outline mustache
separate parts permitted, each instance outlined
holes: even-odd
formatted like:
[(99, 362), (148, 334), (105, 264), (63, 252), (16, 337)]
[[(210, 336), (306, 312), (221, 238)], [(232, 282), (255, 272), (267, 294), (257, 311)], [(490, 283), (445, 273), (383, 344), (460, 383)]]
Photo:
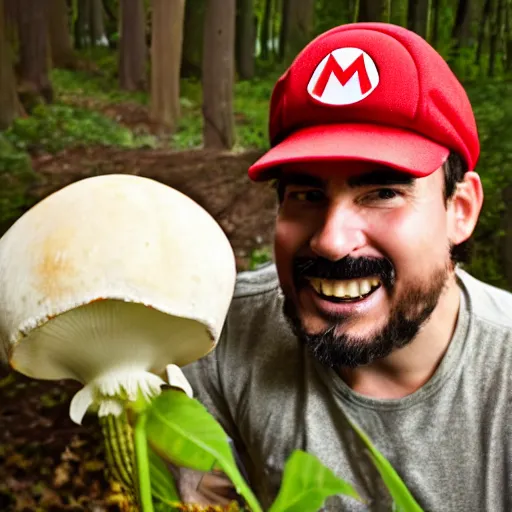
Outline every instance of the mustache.
[(300, 282), (308, 277), (325, 279), (338, 280), (356, 279), (377, 276), (386, 287), (392, 287), (395, 281), (395, 272), (394, 267), (390, 260), (386, 258), (363, 257), (355, 258), (348, 256), (335, 262), (321, 257), (314, 258), (304, 257), (298, 257), (293, 260), (293, 271), (296, 282)]

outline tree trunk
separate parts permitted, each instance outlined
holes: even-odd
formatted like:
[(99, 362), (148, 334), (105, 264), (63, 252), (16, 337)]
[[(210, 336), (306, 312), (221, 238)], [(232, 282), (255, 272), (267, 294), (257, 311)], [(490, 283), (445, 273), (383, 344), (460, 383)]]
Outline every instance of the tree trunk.
[(506, 37), (505, 44), (505, 59), (504, 66), (507, 73), (512, 71), (512, 0), (507, 0), (505, 15), (505, 33)]
[(452, 37), (454, 44), (454, 48), (456, 55), (461, 48), (467, 45), (470, 29), (469, 25), (470, 23), (471, 4), (470, 0), (459, 0), (456, 12), (455, 20), (452, 32)]
[(48, 76), (49, 60), (47, 13), (48, 11), (47, 0), (18, 0), (19, 67), (22, 94), (27, 101), (26, 105), (30, 106), (38, 102), (41, 95), (47, 103), (53, 101), (53, 90)]
[(431, 42), (434, 48), (437, 48), (439, 41), (439, 33), (440, 11), (440, 0), (432, 0), (432, 17), (433, 21)]
[(103, 7), (103, 3), (102, 0), (89, 0), (89, 33), (92, 46), (97, 46), (100, 42), (103, 46), (107, 42), (105, 34)]
[(489, 59), (488, 76), (492, 78), (495, 74), (495, 69), (496, 61), (502, 28), (503, 0), (497, 0), (495, 13), (494, 14), (491, 27), (491, 31), (489, 51)]
[(146, 88), (147, 80), (146, 76), (147, 54), (145, 35), (145, 19), (144, 0), (121, 0), (120, 4), (121, 14), (121, 24), (120, 45), (119, 68), (120, 88), (131, 91), (143, 90)]
[(426, 39), (428, 34), (428, 24), (429, 4), (429, 0), (408, 0), (407, 27), (421, 36)]
[(186, 0), (184, 20), (182, 53), (181, 74), (182, 77), (194, 77), (199, 78), (201, 77), (203, 42), (204, 20), (205, 3), (204, 0)]
[(73, 29), (74, 33), (74, 38), (75, 48), (80, 50), (88, 45), (88, 38), (87, 31), (89, 24), (89, 13), (90, 9), (89, 4), (90, 0), (77, 0), (76, 7), (76, 17)]
[(311, 39), (313, 26), (314, 12), (314, 0), (302, 0), (299, 2), (295, 0), (283, 0), (282, 22), (280, 44), (280, 56), (285, 64), (289, 64)]
[(16, 90), (16, 83), (12, 58), (12, 49), (6, 35), (6, 27), (4, 15), (3, 5), (0, 5), (0, 131), (9, 127), (13, 120), (21, 114), (21, 106), (19, 102)]
[(491, 12), (492, 5), (491, 0), (485, 0), (482, 12), (478, 36), (477, 48), (475, 56), (475, 64), (479, 65), (480, 63), (485, 37), (485, 33), (488, 23)]
[(18, 0), (3, 0), (3, 6), (4, 24), (7, 41), (12, 45), (17, 45), (18, 31)]
[(70, 37), (68, 9), (66, 0), (51, 0), (49, 12), (49, 32), (51, 49), (52, 63), (54, 67), (65, 68), (72, 67), (74, 60), (71, 37)]
[(152, 41), (151, 52), (152, 66), (151, 89), (151, 104), (150, 113), (153, 120), (167, 128), (171, 133), (176, 131), (180, 115), (180, 69), (183, 40), (183, 30), (185, 7), (185, 0), (152, 0)]
[(384, 17), (387, 11), (387, 0), (360, 0), (359, 10), (358, 17), (358, 21), (363, 22), (379, 22), (384, 20)]
[(247, 80), (253, 78), (255, 70), (255, 53), (256, 31), (254, 20), (254, 15), (253, 0), (238, 0), (238, 8), (236, 24), (236, 47), (237, 67), (241, 80)]
[(269, 45), (271, 21), (272, 5), (272, 0), (265, 0), (264, 13), (261, 21), (260, 40), (261, 53), (260, 55), (262, 60), (268, 60), (269, 56)]
[(234, 125), (233, 102), (235, 25), (236, 7), (235, 0), (208, 0), (205, 15), (202, 83), (203, 95), (203, 135), (205, 148), (230, 149), (234, 143)]
[(278, 13), (282, 13), (282, 0), (272, 0), (271, 26), (271, 30), (272, 50), (275, 58), (280, 55), (280, 43), (281, 45), (280, 36), (280, 32), (279, 17)]

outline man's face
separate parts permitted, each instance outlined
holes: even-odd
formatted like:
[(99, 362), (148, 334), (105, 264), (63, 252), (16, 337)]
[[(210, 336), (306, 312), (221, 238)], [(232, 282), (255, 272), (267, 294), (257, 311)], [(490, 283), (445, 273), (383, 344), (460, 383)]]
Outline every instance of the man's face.
[(328, 164), (302, 164), (287, 168), (283, 173), (280, 186), (283, 196), (276, 222), (275, 255), (279, 278), (286, 298), (284, 310), (295, 332), (322, 363), (334, 367), (363, 365), (386, 356), (393, 350), (404, 346), (414, 338), (420, 327), (430, 316), (453, 270), (448, 236), (450, 219), (443, 194), (444, 175), (442, 168), (426, 178), (415, 179), (392, 170), (361, 163), (332, 163)]

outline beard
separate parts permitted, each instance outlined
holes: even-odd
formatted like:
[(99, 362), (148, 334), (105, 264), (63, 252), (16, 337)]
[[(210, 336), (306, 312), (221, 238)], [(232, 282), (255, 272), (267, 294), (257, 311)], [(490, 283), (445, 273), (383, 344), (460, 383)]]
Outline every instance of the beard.
[(388, 321), (381, 329), (367, 336), (360, 336), (337, 332), (341, 326), (351, 320), (350, 316), (334, 315), (323, 315), (329, 326), (321, 332), (313, 334), (308, 332), (303, 325), (297, 308), (290, 296), (284, 298), (283, 311), (295, 335), (321, 364), (333, 368), (348, 367), (353, 368), (369, 364), (390, 354), (395, 350), (405, 347), (415, 338), (423, 324), (428, 320), (434, 310), (445, 287), (453, 265), (450, 260), (443, 266), (436, 270), (423, 282), (414, 281), (403, 287), (404, 291), (398, 295), (395, 290), (395, 271), (390, 261), (386, 259), (347, 257), (337, 262), (332, 262), (318, 257), (314, 260), (297, 258), (294, 262), (294, 280), (297, 291), (307, 283), (306, 277), (314, 277), (328, 279), (354, 279), (374, 276), (378, 276), (392, 301), (392, 306)]

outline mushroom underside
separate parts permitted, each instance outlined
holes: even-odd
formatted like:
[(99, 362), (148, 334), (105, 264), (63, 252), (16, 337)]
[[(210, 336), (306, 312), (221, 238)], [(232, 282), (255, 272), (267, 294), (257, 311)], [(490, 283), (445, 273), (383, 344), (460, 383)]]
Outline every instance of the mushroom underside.
[(11, 352), (11, 364), (17, 371), (33, 378), (52, 380), (73, 379), (85, 383), (113, 369), (133, 368), (161, 375), (169, 364), (184, 366), (202, 357), (213, 348), (212, 336), (205, 324), (197, 320), (167, 314), (143, 304), (111, 299), (103, 299), (72, 309), (50, 319), (17, 342)]

